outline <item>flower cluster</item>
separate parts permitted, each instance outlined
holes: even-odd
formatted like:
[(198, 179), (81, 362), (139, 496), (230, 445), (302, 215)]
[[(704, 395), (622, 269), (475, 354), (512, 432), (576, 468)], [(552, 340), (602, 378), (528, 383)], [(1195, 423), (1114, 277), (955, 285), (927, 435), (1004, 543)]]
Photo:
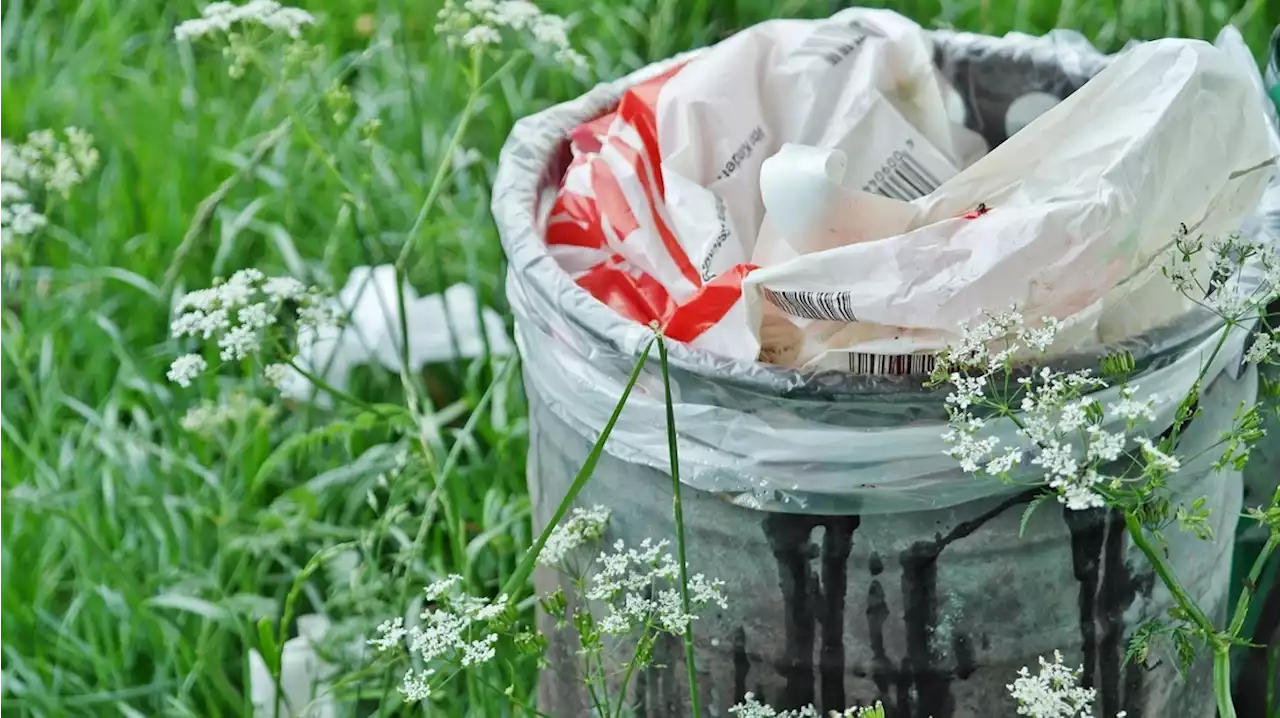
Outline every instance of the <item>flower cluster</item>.
[(1259, 364), (1274, 362), (1280, 362), (1280, 330), (1273, 330), (1269, 332), (1260, 332), (1253, 338), (1253, 343), (1245, 355), (1245, 361), (1250, 363)]
[[(1185, 297), (1229, 322), (1238, 322), (1246, 319), (1263, 307), (1280, 297), (1280, 254), (1275, 247), (1258, 242), (1248, 241), (1237, 235), (1205, 242), (1201, 237), (1192, 237), (1186, 225), (1181, 225), (1175, 237), (1174, 250), (1162, 268), (1163, 273)], [(1246, 276), (1245, 269), (1252, 265), (1259, 266), (1265, 274), (1259, 283)], [(1207, 249), (1207, 258), (1202, 256)]]
[(264, 38), (264, 33), (254, 32), (255, 27), (265, 30), (265, 37), (282, 35), (292, 40), (284, 54), (286, 72), (291, 68), (297, 68), (314, 56), (314, 48), (301, 39), (303, 29), (315, 23), (315, 19), (310, 13), (298, 8), (284, 6), (274, 0), (251, 0), (243, 5), (226, 2), (214, 2), (203, 8), (200, 18), (184, 21), (175, 28), (175, 37), (180, 41), (188, 42), (208, 37), (217, 37), (227, 42), (222, 52), (229, 61), (228, 74), (237, 79), (243, 77), (255, 56), (255, 41)]
[(273, 32), (280, 32), (294, 39), (299, 38), (304, 27), (315, 24), (315, 17), (302, 9), (284, 6), (274, 0), (252, 0), (242, 5), (226, 2), (214, 2), (204, 7), (199, 18), (182, 22), (175, 29), (175, 38), (187, 41), (213, 35), (228, 34), (236, 26), (259, 26)]
[(603, 536), (604, 528), (610, 517), (610, 510), (603, 506), (597, 505), (589, 509), (575, 508), (567, 519), (560, 522), (548, 537), (538, 558), (538, 564), (550, 567), (561, 566), (566, 557), (586, 543), (599, 540)]
[[(310, 288), (290, 277), (267, 277), (257, 269), (244, 269), (236, 272), (232, 277), (209, 288), (190, 292), (179, 302), (180, 315), (170, 324), (174, 338), (191, 337), (216, 341), (222, 361), (237, 361), (261, 354), (264, 336), (269, 328), (279, 323), (284, 309), (294, 310), (283, 315), (301, 337), (313, 334), (318, 328), (335, 324), (338, 318), (319, 290)], [(188, 354), (175, 359), (169, 370), (169, 379), (185, 387), (194, 377), (207, 368), (207, 363), (200, 354)], [(270, 365), (267, 372), (269, 382), (279, 382), (286, 373), (279, 365)]]
[[(768, 705), (757, 701), (753, 692), (746, 692), (743, 697), (743, 701), (729, 708), (728, 712), (738, 718), (818, 718), (821, 714), (812, 704), (793, 710), (779, 711)], [(885, 714), (882, 704), (878, 702), (872, 706), (848, 708), (842, 711), (829, 711), (828, 718), (884, 718)]]
[(218, 402), (206, 400), (186, 412), (180, 422), (182, 428), (191, 433), (205, 435), (210, 434), (223, 426), (242, 424), (257, 416), (269, 416), (274, 412), (273, 408), (265, 405), (260, 399), (238, 392), (231, 395), (226, 401)]
[[(1118, 486), (1120, 479), (1103, 473), (1103, 467), (1133, 449), (1141, 448), (1147, 475), (1163, 475), (1179, 470), (1178, 462), (1145, 439), (1131, 440), (1126, 433), (1144, 422), (1154, 421), (1155, 396), (1137, 400), (1138, 386), (1121, 386), (1119, 400), (1104, 407), (1089, 393), (1108, 387), (1106, 381), (1086, 371), (1068, 373), (1045, 368), (1015, 380), (1011, 396), (999, 396), (999, 390), (1009, 386), (1013, 357), (1025, 347), (1043, 350), (1053, 343), (1059, 323), (1047, 319), (1042, 328), (1027, 328), (1018, 312), (1009, 311), (966, 330), (958, 346), (944, 354), (939, 364), (942, 378), (954, 387), (947, 400), (950, 427), (943, 437), (949, 446), (948, 452), (965, 471), (1004, 478), (1024, 459), (1022, 450), (1011, 446), (998, 453), (1000, 438), (983, 434), (988, 421), (977, 413), (980, 409), (1011, 418), (1017, 426), (1017, 434), (1039, 450), (1028, 463), (1042, 470), (1045, 483), (1058, 492), (1059, 501), (1074, 511), (1104, 506), (1100, 488)], [(1104, 417), (1124, 420), (1126, 430), (1118, 432), (1103, 429)], [(989, 346), (1003, 340), (1003, 347), (993, 352)]]
[(585, 68), (586, 59), (572, 47), (568, 38), (568, 25), (564, 18), (544, 12), (528, 0), (466, 0), (460, 4), (454, 0), (446, 0), (437, 17), (436, 33), (445, 38), (450, 45), (468, 48), (481, 48), (502, 44), (504, 29), (517, 33), (528, 33), (538, 48), (550, 54), (555, 61), (571, 68)]
[(403, 618), (397, 617), (386, 621), (377, 627), (376, 636), (367, 642), (380, 652), (394, 651), (403, 647), (423, 667), (409, 669), (403, 678), (400, 690), (408, 702), (430, 698), (438, 669), (445, 665), (458, 665), (464, 668), (487, 662), (494, 658), (499, 634), (489, 629), (509, 611), (509, 598), (505, 594), (493, 600), (477, 597), (455, 590), (462, 576), (451, 575), (425, 588), (425, 599), (429, 607), (420, 614), (420, 624), (406, 627)]
[(30, 190), (38, 189), (67, 198), (72, 189), (81, 183), (98, 165), (99, 157), (92, 135), (76, 127), (67, 127), (60, 137), (50, 129), (30, 133), (22, 145), (14, 145), (6, 140), (0, 141), (0, 228), (3, 236), (3, 245), (8, 246), (18, 237), (30, 236), (47, 225), (47, 218), (30, 199)]
[[(627, 635), (637, 628), (652, 626), (673, 635), (684, 635), (697, 614), (684, 612), (679, 585), (679, 565), (667, 550), (668, 542), (644, 539), (638, 549), (628, 549), (620, 539), (613, 545), (613, 553), (602, 553), (598, 559), (601, 568), (587, 583), (586, 597), (590, 600), (604, 602), (609, 612), (599, 623), (600, 632), (611, 635)], [(725, 582), (718, 580), (708, 580), (702, 573), (690, 576), (688, 586), (690, 609), (712, 604), (727, 608), (727, 602), (721, 590)]]
[[(1041, 656), (1039, 673), (1033, 676), (1027, 667), (1020, 668), (1014, 683), (1006, 687), (1018, 704), (1017, 715), (1033, 718), (1092, 718), (1092, 705), (1097, 693), (1094, 689), (1082, 687), (1078, 684), (1084, 668), (1073, 669), (1062, 664), (1063, 658), (1060, 651), (1054, 651), (1054, 662), (1050, 663)], [(1116, 718), (1122, 718), (1125, 714), (1121, 712)]]

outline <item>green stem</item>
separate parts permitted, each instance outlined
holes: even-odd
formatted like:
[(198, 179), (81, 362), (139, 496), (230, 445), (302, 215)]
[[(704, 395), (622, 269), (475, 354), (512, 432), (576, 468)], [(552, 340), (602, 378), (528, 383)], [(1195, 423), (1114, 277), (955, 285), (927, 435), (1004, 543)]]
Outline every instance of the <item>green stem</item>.
[(1213, 681), (1215, 698), (1218, 710), (1218, 718), (1237, 718), (1232, 699), (1232, 692), (1230, 658), (1230, 644), (1225, 642), (1222, 646), (1215, 647), (1213, 662)]
[[(1189, 391), (1188, 396), (1193, 394), (1198, 397), (1201, 385), (1214, 361), (1223, 348), (1234, 326), (1233, 322), (1227, 322), (1207, 360), (1202, 363), (1200, 370)], [(1175, 416), (1175, 420), (1170, 432), (1170, 446), (1176, 448), (1181, 430), (1191, 419), (1193, 414)]]
[(317, 375), (301, 367), (294, 358), (290, 358), (287, 363), (301, 375), (313, 384), (317, 388), (356, 407), (361, 408), (386, 418), (393, 416), (387, 413), (385, 409), (365, 401), (347, 392), (338, 389), (322, 379)]
[(614, 718), (621, 718), (623, 710), (626, 704), (628, 686), (639, 659), (645, 649), (645, 644), (649, 637), (650, 624), (646, 624), (636, 645), (636, 648), (626, 668), (619, 692), (619, 698), (617, 707), (614, 713)]
[(650, 341), (645, 347), (609, 419), (591, 450), (586, 460), (551, 518), (513, 573), (506, 581), (500, 593), (507, 594), (513, 603), (517, 601), (526, 581), (532, 572), (538, 557), (552, 531), (557, 526), (593, 473), (603, 449), (644, 366), (654, 344)]
[(1255, 560), (1245, 580), (1245, 584), (1239, 597), (1228, 630), (1228, 638), (1235, 639), (1243, 628), (1248, 612), (1249, 605), (1257, 588), (1258, 583), (1271, 555), (1280, 545), (1280, 532), (1272, 532)]
[(458, 123), (442, 155), (426, 197), (409, 231), (408, 236), (395, 263), (397, 267), (404, 267), (417, 236), (443, 188), (451, 167), (454, 154), (460, 145), (463, 136), (474, 113), (475, 106), (480, 96), (480, 87), (479, 76), (481, 69), (482, 53), (477, 49), (472, 52), (470, 71), (471, 89), (463, 109), (459, 116)]
[(284, 604), (276, 640), (276, 653), (273, 668), (276, 687), (275, 702), (273, 708), (273, 718), (279, 718), (280, 705), (284, 700), (281, 683), (283, 669), (282, 660), (288, 627), (293, 617), (294, 608), (304, 583), (330, 558), (347, 549), (358, 547), (355, 542), (344, 542), (316, 552), (294, 579)]
[(1147, 539), (1140, 519), (1132, 511), (1126, 510), (1124, 516), (1126, 527), (1134, 543), (1144, 554), (1151, 563), (1157, 574), (1168, 589), (1178, 605), (1207, 638), (1214, 636), (1217, 632), (1212, 622), (1203, 612), (1185, 590), (1161, 552)]
[(1202, 633), (1213, 652), (1213, 678), (1215, 698), (1218, 709), (1218, 718), (1237, 718), (1231, 696), (1230, 641), (1220, 639), (1212, 622), (1186, 592), (1162, 554), (1147, 539), (1140, 520), (1132, 511), (1125, 510), (1124, 515), (1126, 527), (1134, 543), (1145, 555), (1179, 607), (1190, 619)]
[[(678, 445), (670, 380), (667, 350), (663, 337), (660, 333), (657, 337), (665, 394), (667, 429), (671, 470), (673, 498), (673, 510), (676, 534), (676, 544), (679, 569), (682, 610), (686, 616), (692, 616), (689, 594), (684, 525), (681, 496), (681, 483), (679, 475)], [(701, 718), (700, 704), (697, 679), (692, 624), (691, 620), (683, 635), (685, 658), (689, 686), (691, 711), (694, 718)]]

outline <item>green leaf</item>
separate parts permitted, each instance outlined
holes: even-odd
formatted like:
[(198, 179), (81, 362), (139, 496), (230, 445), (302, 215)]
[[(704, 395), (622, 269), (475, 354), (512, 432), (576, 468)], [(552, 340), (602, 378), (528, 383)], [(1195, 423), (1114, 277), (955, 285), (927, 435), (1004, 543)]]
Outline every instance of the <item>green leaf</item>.
[(223, 607), (199, 597), (175, 592), (166, 592), (153, 597), (147, 600), (146, 604), (151, 607), (168, 608), (198, 615), (209, 620), (217, 622), (225, 622), (230, 616), (229, 612)]
[(1146, 664), (1149, 654), (1151, 641), (1156, 635), (1165, 630), (1164, 624), (1157, 619), (1151, 619), (1138, 627), (1135, 631), (1126, 648), (1122, 665), (1133, 663), (1141, 666)]
[(1052, 492), (1045, 492), (1035, 497), (1024, 510), (1021, 517), (1019, 529), (1019, 538), (1023, 537), (1030, 519), (1033, 513), (1041, 504), (1055, 496)]
[(276, 641), (271, 619), (264, 616), (257, 624), (259, 650), (270, 672), (274, 675), (278, 673), (276, 662), (278, 654), (278, 645)]
[(1121, 381), (1127, 378), (1134, 370), (1136, 365), (1133, 355), (1128, 351), (1121, 351), (1104, 356), (1100, 363), (1100, 369), (1104, 378), (1116, 381)]

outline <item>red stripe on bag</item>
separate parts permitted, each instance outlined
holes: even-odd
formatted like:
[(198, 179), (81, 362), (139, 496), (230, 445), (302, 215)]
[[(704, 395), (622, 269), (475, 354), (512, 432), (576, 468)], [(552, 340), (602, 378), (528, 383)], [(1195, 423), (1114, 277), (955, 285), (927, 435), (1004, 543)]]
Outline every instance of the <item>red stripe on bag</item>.
[(617, 179), (604, 160), (596, 156), (590, 160), (592, 190), (595, 195), (597, 208), (602, 219), (608, 221), (620, 240), (624, 240), (633, 232), (639, 229), (639, 225)]
[(685, 342), (692, 341), (723, 319), (742, 296), (742, 280), (757, 266), (748, 264), (740, 264), (723, 273), (703, 286), (693, 297), (676, 307), (664, 323), (664, 334), (673, 340)]
[(566, 191), (562, 189), (554, 203), (549, 217), (546, 233), (546, 242), (550, 245), (570, 245), (598, 249), (603, 248), (605, 244), (598, 208), (594, 199)]
[[(609, 147), (615, 150), (637, 175), (648, 203), (651, 219), (666, 250), (681, 273), (694, 287), (702, 286), (702, 278), (690, 260), (677, 239), (659, 213), (659, 201), (654, 194), (654, 184), (645, 163), (636, 149), (615, 137), (611, 137), (608, 141)], [(657, 174), (662, 173), (659, 167)]]
[(655, 183), (659, 195), (665, 198), (665, 186), (661, 171), (662, 161), (659, 144), (655, 109), (658, 101), (661, 88), (683, 67), (682, 63), (649, 80), (630, 89), (623, 97), (617, 109), (617, 116), (637, 132), (648, 155), (650, 164), (656, 171)]
[(616, 256), (583, 274), (576, 280), (578, 284), (599, 300), (623, 316), (642, 324), (658, 321), (675, 310), (675, 306), (665, 288), (649, 275), (640, 272), (638, 277), (625, 270), (624, 260)]

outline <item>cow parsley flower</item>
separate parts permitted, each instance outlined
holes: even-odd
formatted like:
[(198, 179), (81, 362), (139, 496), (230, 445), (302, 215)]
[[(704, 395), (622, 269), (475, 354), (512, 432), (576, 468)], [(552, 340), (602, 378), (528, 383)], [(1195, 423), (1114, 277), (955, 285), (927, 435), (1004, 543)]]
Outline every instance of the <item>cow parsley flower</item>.
[(193, 379), (208, 367), (206, 360), (199, 354), (190, 353), (178, 357), (173, 361), (167, 373), (167, 378), (173, 382), (184, 388), (189, 387)]
[(549, 536), (537, 560), (539, 564), (552, 567), (561, 566), (566, 557), (581, 546), (589, 542), (598, 540), (603, 536), (604, 528), (610, 517), (611, 511), (604, 506), (596, 505), (589, 509), (574, 508), (569, 517), (558, 524)]
[[(1042, 349), (1052, 344), (1060, 322), (1046, 318), (1039, 329), (1027, 329), (1016, 310), (992, 316), (964, 334), (957, 346), (943, 353), (936, 378), (954, 387), (946, 402), (950, 425), (942, 437), (948, 446), (946, 450), (966, 472), (1008, 479), (1015, 465), (1023, 463), (1024, 451), (1010, 446), (997, 456), (1000, 438), (983, 434), (986, 422), (974, 413), (986, 410), (998, 415), (1013, 416), (1017, 435), (1034, 445), (1028, 464), (1043, 469), (1042, 481), (1057, 492), (1059, 501), (1073, 511), (1105, 505), (1104, 487), (1119, 480), (1100, 474), (1103, 464), (1120, 459), (1130, 441), (1125, 431), (1105, 431), (1102, 424), (1107, 417), (1124, 419), (1128, 430), (1144, 420), (1154, 420), (1154, 397), (1143, 402), (1133, 398), (1138, 387), (1122, 387), (1119, 400), (1104, 408), (1090, 393), (1107, 387), (1107, 382), (1087, 371), (1063, 372), (1045, 367), (1016, 379), (1010, 394), (1007, 378), (1012, 372), (1015, 353), (1024, 345)], [(1150, 458), (1148, 463), (1165, 472), (1174, 460), (1161, 454)], [(1005, 348), (994, 352), (992, 346), (1002, 342)]]
[[(274, 332), (283, 317), (295, 340), (302, 334), (314, 335), (320, 328), (333, 326), (338, 319), (319, 289), (307, 289), (298, 281), (288, 277), (268, 277), (260, 270), (249, 268), (237, 271), (226, 281), (215, 282), (214, 286), (189, 292), (177, 304), (178, 314), (171, 323), (171, 332), (175, 338), (191, 337), (214, 341), (219, 348), (221, 361), (239, 361), (262, 354), (269, 338), (280, 340), (288, 339)], [(282, 364), (272, 364), (266, 374), (269, 382), (278, 388), (293, 380), (293, 369)]]
[[(758, 701), (752, 691), (744, 694), (742, 702), (730, 707), (728, 713), (739, 718), (819, 718), (822, 714), (811, 704), (792, 710), (779, 711), (768, 705)], [(872, 706), (847, 708), (842, 711), (831, 710), (828, 715), (832, 718), (884, 718), (885, 714), (882, 704), (878, 702)]]
[(562, 17), (544, 12), (529, 0), (466, 0), (460, 4), (455, 0), (446, 0), (437, 17), (436, 33), (445, 39), (450, 46), (459, 46), (471, 49), (498, 46), (503, 40), (504, 31), (526, 35), (536, 49), (549, 56), (556, 62), (574, 69), (586, 67), (586, 59), (572, 47), (568, 37), (568, 24)]
[(1017, 715), (1032, 718), (1092, 718), (1092, 704), (1096, 697), (1096, 690), (1078, 685), (1084, 668), (1073, 669), (1062, 664), (1062, 652), (1054, 650), (1054, 662), (1050, 663), (1041, 656), (1039, 673), (1033, 675), (1026, 666), (1018, 670), (1016, 680), (1006, 688), (1018, 704)]
[[(586, 599), (605, 603), (607, 614), (597, 623), (601, 633), (612, 635), (627, 635), (639, 628), (652, 625), (671, 635), (684, 635), (697, 614), (684, 612), (678, 581), (679, 567), (674, 558), (667, 550), (668, 542), (644, 539), (638, 547), (629, 549), (621, 539), (613, 545), (613, 553), (603, 552), (597, 560), (600, 565), (600, 570), (586, 581)], [(691, 610), (711, 604), (726, 608), (727, 602), (722, 590), (725, 582), (697, 574), (689, 579), (689, 601)]]
[(218, 402), (206, 400), (188, 410), (179, 422), (182, 428), (191, 433), (207, 435), (225, 426), (243, 424), (257, 417), (265, 417), (273, 414), (273, 409), (255, 397), (239, 392), (230, 395), (226, 400)]
[(1160, 474), (1174, 473), (1181, 469), (1181, 462), (1175, 457), (1164, 453), (1147, 438), (1143, 437), (1136, 440), (1141, 447), (1149, 469), (1153, 469)]
[(264, 377), (271, 386), (278, 388), (285, 385), (289, 381), (294, 369), (290, 365), (282, 363), (272, 363), (264, 367), (263, 372)]
[(1280, 359), (1280, 329), (1269, 333), (1259, 333), (1255, 335), (1253, 343), (1244, 356), (1245, 362), (1259, 364), (1275, 359)]
[(7, 248), (18, 239), (35, 234), (49, 224), (44, 209), (29, 192), (38, 188), (65, 198), (98, 166), (99, 156), (90, 134), (76, 127), (67, 127), (60, 134), (48, 129), (31, 132), (22, 145), (16, 145), (6, 140), (0, 140), (0, 217), (0, 244)]
[(424, 596), (430, 606), (419, 615), (419, 624), (406, 627), (404, 619), (397, 617), (385, 621), (375, 629), (375, 635), (365, 642), (379, 652), (407, 651), (422, 668), (409, 670), (403, 677), (399, 690), (407, 702), (425, 700), (431, 696), (439, 666), (455, 664), (464, 668), (491, 661), (495, 656), (499, 633), (490, 629), (505, 616), (510, 606), (509, 596), (504, 595), (492, 600), (456, 591), (461, 576), (451, 575), (432, 584), (425, 589)]
[(293, 39), (300, 38), (303, 28), (315, 24), (315, 19), (310, 13), (298, 8), (284, 6), (274, 0), (252, 0), (240, 6), (230, 2), (213, 2), (203, 8), (200, 18), (184, 21), (175, 28), (175, 35), (178, 40), (189, 41), (209, 36), (229, 33), (236, 26), (256, 26), (284, 34)]

